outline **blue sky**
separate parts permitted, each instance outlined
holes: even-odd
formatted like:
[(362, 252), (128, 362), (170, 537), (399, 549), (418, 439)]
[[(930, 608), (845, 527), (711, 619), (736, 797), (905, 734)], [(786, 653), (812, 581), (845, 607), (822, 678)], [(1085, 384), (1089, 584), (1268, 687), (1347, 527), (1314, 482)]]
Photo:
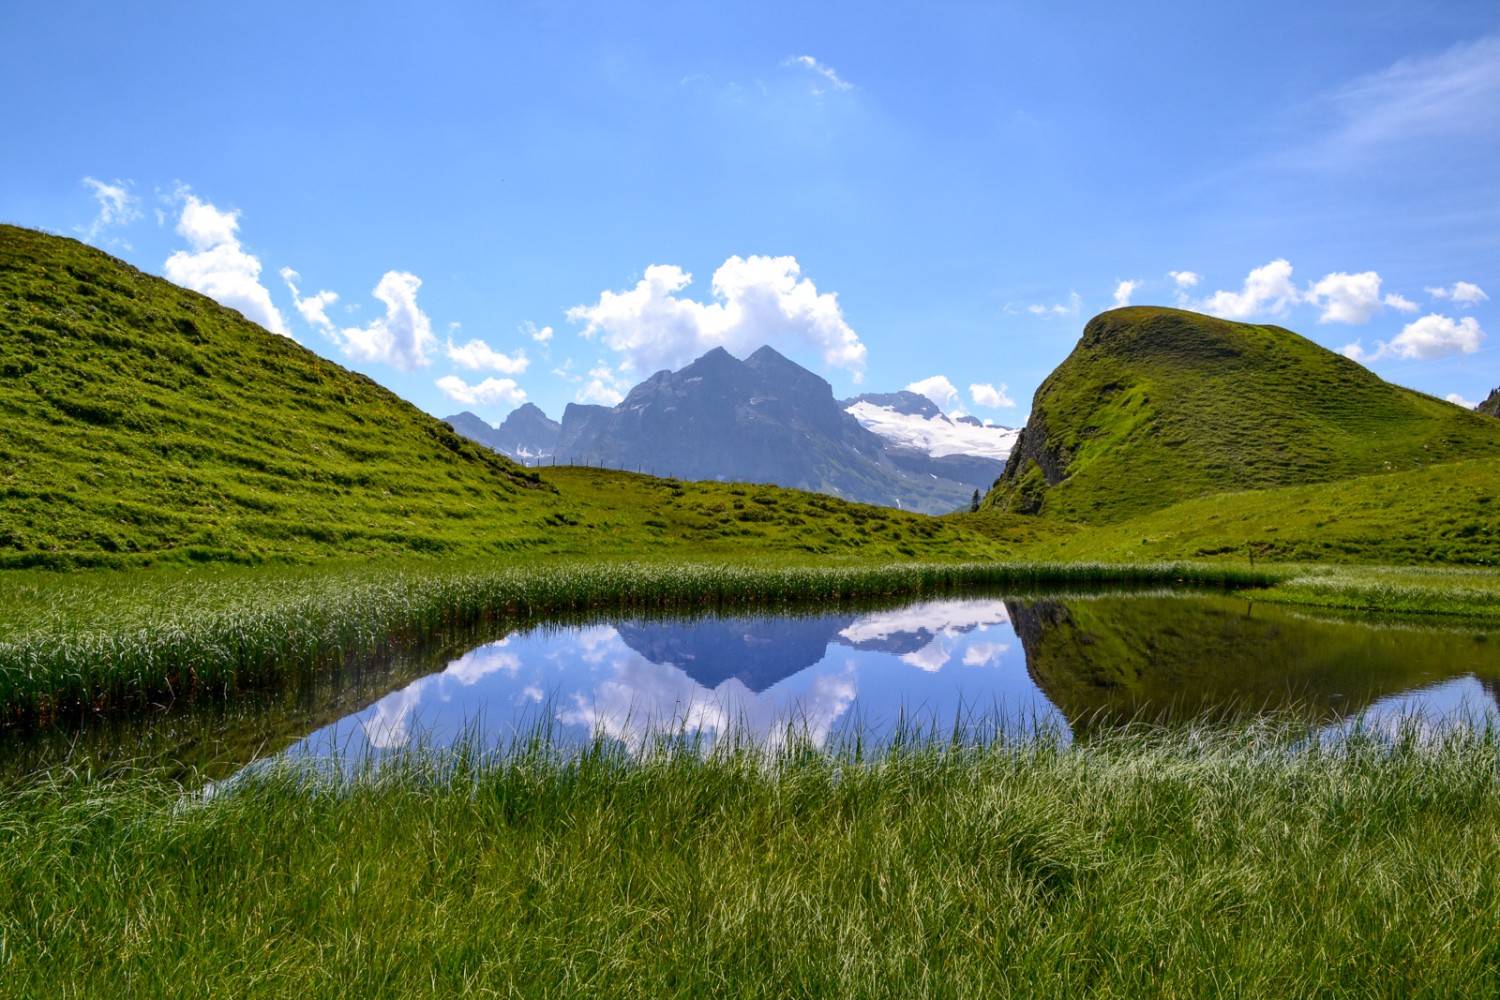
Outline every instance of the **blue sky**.
[(1500, 6), (1484, 3), (1298, 3), (954, 4), (931, 7), (836, 3), (10, 4), (0, 36), (0, 135), (0, 220), (82, 237), (144, 269), (207, 292), (440, 415), (470, 408), (494, 423), (524, 397), (557, 418), (568, 401), (608, 402), (659, 367), (676, 367), (718, 343), (743, 356), (766, 341), (829, 379), (840, 396), (919, 384), (946, 407), (1016, 426), (1041, 380), (1068, 354), (1088, 317), (1119, 302), (1175, 304), (1288, 326), (1406, 386), (1475, 403), (1500, 381)]

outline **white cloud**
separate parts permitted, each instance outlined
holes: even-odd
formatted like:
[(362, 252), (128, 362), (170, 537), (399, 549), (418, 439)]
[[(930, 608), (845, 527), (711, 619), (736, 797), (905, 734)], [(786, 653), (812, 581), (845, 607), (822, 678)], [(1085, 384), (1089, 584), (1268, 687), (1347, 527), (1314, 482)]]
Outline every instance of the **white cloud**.
[(1179, 290), (1186, 290), (1197, 286), (1202, 280), (1201, 275), (1191, 271), (1172, 271), (1168, 272), (1168, 276), (1172, 278), (1176, 284)]
[(107, 228), (128, 224), (142, 217), (139, 198), (131, 194), (128, 189), (129, 182), (116, 179), (111, 185), (91, 177), (85, 177), (82, 182), (92, 189), (92, 196), (99, 206), (97, 214), (88, 227), (80, 230), (86, 241), (93, 241)]
[(186, 188), (179, 188), (177, 195), (184, 205), (175, 231), (189, 241), (193, 251), (176, 251), (165, 261), (165, 276), (174, 283), (209, 296), (225, 306), (237, 309), (249, 319), (274, 333), (291, 336), (281, 315), (271, 301), (269, 292), (260, 282), (260, 260), (245, 251), (238, 240), (238, 211), (225, 212), (189, 193)]
[(962, 662), (965, 666), (999, 666), (1001, 656), (1009, 651), (1010, 646), (1004, 643), (984, 642), (972, 642), (965, 649)]
[(466, 405), (485, 405), (506, 404), (512, 407), (518, 406), (526, 401), (526, 394), (513, 379), (499, 379), (491, 377), (476, 385), (469, 385), (457, 376), (449, 375), (436, 380), (436, 385), (448, 398)]
[(1474, 284), (1460, 281), (1453, 286), (1451, 293), (1453, 301), (1463, 304), (1476, 305), (1483, 301), (1488, 301), (1489, 297), (1480, 287)]
[(337, 302), (338, 296), (333, 291), (322, 290), (313, 295), (304, 297), (300, 294), (297, 284), (301, 279), (300, 275), (289, 267), (285, 267), (279, 272), (290, 291), (296, 308), (308, 324), (327, 332), (332, 332), (336, 327), (326, 314), (327, 307)]
[(1388, 344), (1382, 344), (1377, 357), (1392, 356), (1400, 358), (1428, 360), (1446, 357), (1461, 353), (1476, 353), (1485, 335), (1474, 317), (1464, 317), (1458, 321), (1441, 314), (1430, 314), (1409, 324)]
[(1076, 317), (1081, 313), (1081, 296), (1074, 290), (1069, 296), (1067, 303), (1053, 303), (1049, 305), (1039, 304), (1033, 304), (1026, 307), (1025, 311), (1033, 315), (1041, 317), (1071, 316)]
[(1479, 403), (1468, 400), (1456, 393), (1449, 393), (1445, 398), (1450, 402), (1467, 409), (1474, 410)]
[(1338, 322), (1362, 326), (1387, 306), (1406, 312), (1416, 311), (1417, 306), (1400, 295), (1390, 294), (1382, 297), (1380, 291), (1381, 279), (1377, 272), (1369, 271), (1356, 274), (1335, 271), (1309, 287), (1303, 300), (1322, 310), (1319, 323)]
[(532, 322), (528, 321), (521, 325), (521, 331), (526, 334), (535, 342), (544, 344), (550, 341), (554, 334), (553, 328), (548, 325), (538, 330)]
[(1402, 332), (1390, 341), (1378, 343), (1374, 351), (1366, 352), (1359, 341), (1345, 346), (1341, 351), (1344, 355), (1362, 363), (1392, 358), (1402, 359), (1429, 360), (1477, 352), (1486, 334), (1473, 317), (1464, 317), (1458, 320), (1439, 314), (1430, 314), (1405, 326)]
[(1134, 291), (1144, 283), (1139, 280), (1123, 280), (1118, 283), (1114, 293), (1114, 304), (1116, 308), (1122, 308), (1128, 306)]
[(1198, 311), (1228, 319), (1244, 320), (1265, 312), (1277, 316), (1284, 314), (1289, 306), (1299, 301), (1299, 294), (1291, 280), (1292, 266), (1286, 259), (1278, 259), (1251, 271), (1240, 292), (1218, 291), (1195, 305)]
[(373, 290), (375, 297), (386, 305), (386, 314), (363, 327), (330, 328), (326, 331), (347, 355), (360, 361), (388, 363), (401, 370), (412, 370), (430, 363), (429, 353), (437, 344), (429, 319), (417, 305), (416, 294), (422, 283), (418, 277), (408, 272), (388, 271)]
[(603, 363), (590, 370), (586, 381), (575, 397), (577, 402), (613, 406), (624, 400), (626, 391), (631, 387), (630, 380)]
[(991, 408), (1012, 407), (1017, 405), (1008, 395), (1008, 385), (1002, 383), (998, 389), (991, 384), (970, 384), (969, 389), (972, 400), (977, 405)]
[(599, 335), (605, 346), (621, 354), (620, 369), (644, 372), (679, 367), (718, 345), (742, 356), (771, 341), (798, 340), (818, 350), (827, 365), (852, 371), (855, 383), (861, 381), (867, 350), (845, 321), (834, 293), (819, 293), (810, 279), (799, 278), (800, 268), (794, 257), (732, 256), (713, 274), (712, 287), (717, 302), (702, 303), (676, 295), (692, 282), (691, 275), (675, 265), (651, 265), (635, 288), (622, 292), (605, 291), (594, 305), (578, 305), (566, 311), (570, 321), (586, 324), (580, 335), (589, 338)]
[(1466, 305), (1476, 305), (1489, 299), (1488, 295), (1478, 286), (1472, 283), (1459, 281), (1449, 288), (1427, 288), (1426, 290), (1434, 299), (1450, 299), (1456, 303)]
[[(853, 84), (841, 79), (833, 68), (823, 65), (810, 55), (787, 57), (783, 62), (782, 66), (799, 66), (820, 75), (825, 79), (837, 90), (845, 91), (853, 89)], [(823, 91), (815, 89), (813, 93), (820, 93)]]
[(1364, 363), (1373, 359), (1371, 355), (1365, 351), (1362, 345), (1362, 340), (1357, 340), (1353, 342), (1345, 345), (1338, 352), (1346, 357), (1357, 362)]
[(941, 410), (948, 411), (959, 401), (959, 390), (945, 376), (935, 375), (928, 378), (913, 382), (907, 385), (904, 389), (927, 397)]
[(456, 345), (450, 338), (446, 345), (446, 356), (464, 369), (473, 370), (489, 369), (512, 375), (525, 373), (530, 362), (523, 350), (519, 350), (512, 356), (493, 350), (484, 340), (472, 339), (462, 346)]

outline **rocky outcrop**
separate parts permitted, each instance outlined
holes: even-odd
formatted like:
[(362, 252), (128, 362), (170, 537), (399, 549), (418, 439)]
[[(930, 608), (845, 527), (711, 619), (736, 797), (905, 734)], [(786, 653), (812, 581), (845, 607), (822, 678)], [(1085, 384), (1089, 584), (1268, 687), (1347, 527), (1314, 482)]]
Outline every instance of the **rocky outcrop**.
[(1479, 404), (1476, 408), (1476, 412), (1499, 418), (1500, 418), (1500, 387), (1491, 392), (1487, 399)]
[(550, 419), (540, 408), (527, 402), (511, 412), (498, 427), (493, 427), (476, 415), (467, 411), (444, 418), (458, 434), (519, 461), (532, 462), (549, 457), (555, 452), (561, 428), (559, 423)]
[(763, 483), (827, 493), (846, 499), (937, 514), (965, 507), (976, 483), (955, 481), (939, 473), (964, 468), (963, 461), (935, 464), (925, 456), (891, 456), (885, 439), (865, 428), (837, 402), (827, 381), (765, 346), (742, 361), (718, 347), (678, 371), (660, 371), (641, 383), (616, 407), (569, 405), (564, 413), (556, 453), (558, 463), (590, 464), (688, 479)]

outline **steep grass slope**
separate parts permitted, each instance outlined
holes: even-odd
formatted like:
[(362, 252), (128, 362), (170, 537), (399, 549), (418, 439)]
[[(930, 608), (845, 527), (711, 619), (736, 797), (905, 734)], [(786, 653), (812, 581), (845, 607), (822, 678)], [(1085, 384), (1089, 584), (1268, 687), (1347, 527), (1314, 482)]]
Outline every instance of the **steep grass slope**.
[(1236, 323), (1173, 309), (1130, 306), (1091, 319), (1076, 349), (1037, 390), (1030, 419), (1004, 475), (984, 503), (987, 508), (1093, 523), (1111, 523), (1201, 496), (1413, 470), (1472, 457), (1500, 456), (1500, 423), (1449, 403), (1386, 383), (1358, 364), (1280, 327)]
[(1040, 536), (1027, 553), (1040, 558), (1084, 558), (1111, 561), (1154, 561), (1189, 558), (1263, 559), (1328, 563), (1380, 563), (1410, 565), (1500, 566), (1500, 458), (1483, 458), (1355, 479), (1199, 497), (1111, 524), (1083, 527), (1068, 535)]
[(363, 376), (347, 371), (202, 296), (148, 275), (75, 241), (8, 226), (0, 228), (0, 552), (0, 565), (57, 565), (109, 561), (108, 555), (181, 550), (193, 559), (255, 559), (273, 553), (432, 551), (511, 548), (536, 543), (558, 499), (525, 470), (460, 436)]

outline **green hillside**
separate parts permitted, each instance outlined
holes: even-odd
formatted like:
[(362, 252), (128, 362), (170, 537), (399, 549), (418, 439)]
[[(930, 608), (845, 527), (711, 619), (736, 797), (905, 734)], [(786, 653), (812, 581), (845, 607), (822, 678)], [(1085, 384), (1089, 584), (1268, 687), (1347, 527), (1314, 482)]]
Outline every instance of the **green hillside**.
[(1105, 312), (1089, 322), (1077, 347), (1037, 390), (1029, 422), (999, 483), (985, 499), (985, 508), (1090, 523), (1116, 522), (1197, 497), (1414, 470), (1467, 458), (1500, 455), (1500, 422), (1437, 399), (1384, 382), (1362, 366), (1283, 328), (1231, 322), (1164, 307), (1132, 307)]
[(1199, 497), (1114, 523), (1077, 528), (1072, 534), (1038, 535), (1028, 554), (1034, 557), (1140, 561), (1217, 558), (1241, 561), (1248, 559), (1330, 563), (1381, 563), (1410, 565), (1500, 566), (1500, 458), (1483, 458), (1355, 479)]
[(0, 565), (52, 565), (107, 560), (110, 554), (184, 551), (190, 558), (251, 560), (273, 553), (433, 551), (472, 547), (477, 532), (491, 550), (536, 543), (558, 500), (527, 471), (458, 435), (378, 385), (258, 326), (213, 301), (142, 272), (76, 241), (5, 225), (0, 239)]
[(520, 552), (632, 557), (733, 554), (741, 558), (980, 558), (1000, 555), (1006, 536), (985, 537), (956, 519), (935, 519), (776, 487), (678, 481), (593, 469), (526, 470), (453, 431), (383, 388), (199, 295), (142, 272), (77, 241), (10, 226), (0, 230), (0, 567), (128, 566), (154, 562), (283, 560), (420, 555), (475, 557)]

